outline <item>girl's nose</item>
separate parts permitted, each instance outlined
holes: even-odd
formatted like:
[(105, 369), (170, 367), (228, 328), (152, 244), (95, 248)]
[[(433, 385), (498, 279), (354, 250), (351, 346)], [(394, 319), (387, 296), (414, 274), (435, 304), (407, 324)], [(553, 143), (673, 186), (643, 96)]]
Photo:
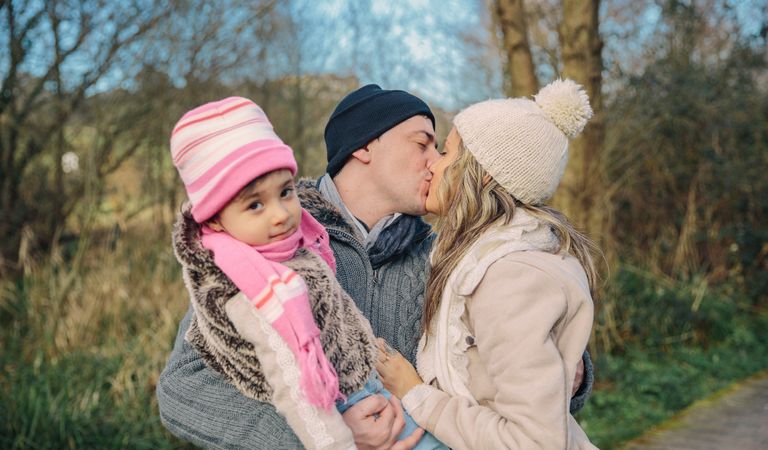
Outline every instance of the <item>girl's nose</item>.
[(288, 210), (284, 206), (280, 205), (276, 206), (273, 212), (272, 219), (274, 224), (282, 224), (287, 220), (290, 215)]

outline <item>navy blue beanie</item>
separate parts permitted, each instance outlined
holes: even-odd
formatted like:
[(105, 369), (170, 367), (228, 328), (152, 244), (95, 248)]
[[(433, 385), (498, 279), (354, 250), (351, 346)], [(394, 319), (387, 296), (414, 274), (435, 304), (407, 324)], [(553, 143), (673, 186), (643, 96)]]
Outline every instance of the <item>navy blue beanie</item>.
[(402, 90), (384, 90), (374, 84), (369, 84), (352, 92), (342, 99), (330, 117), (324, 132), (328, 164), (326, 172), (334, 177), (342, 168), (351, 154), (398, 124), (416, 115), (426, 115), (435, 126), (435, 118), (427, 104), (417, 97)]

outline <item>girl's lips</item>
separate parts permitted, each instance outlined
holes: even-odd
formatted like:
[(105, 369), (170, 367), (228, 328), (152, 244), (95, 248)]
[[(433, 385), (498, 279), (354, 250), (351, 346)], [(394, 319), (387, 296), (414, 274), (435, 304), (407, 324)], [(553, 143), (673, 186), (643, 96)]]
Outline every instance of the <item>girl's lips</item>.
[(271, 240), (281, 240), (288, 237), (293, 234), (296, 230), (296, 229), (297, 228), (293, 227), (288, 230), (282, 233), (277, 234), (270, 237)]

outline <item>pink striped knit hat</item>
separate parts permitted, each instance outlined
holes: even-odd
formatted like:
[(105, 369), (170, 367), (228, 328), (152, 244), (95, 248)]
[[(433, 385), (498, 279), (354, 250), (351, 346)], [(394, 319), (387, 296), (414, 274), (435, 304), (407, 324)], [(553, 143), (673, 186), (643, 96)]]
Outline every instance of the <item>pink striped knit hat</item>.
[(177, 123), (172, 132), (170, 145), (173, 162), (183, 181), (192, 206), (192, 215), (198, 223), (205, 222), (221, 210), (245, 186), (258, 177), (279, 169), (289, 169), (294, 176), (298, 168), (292, 150), (276, 135), (268, 118), (262, 109), (252, 101), (241, 97), (230, 97), (225, 99), (205, 104), (186, 113)]

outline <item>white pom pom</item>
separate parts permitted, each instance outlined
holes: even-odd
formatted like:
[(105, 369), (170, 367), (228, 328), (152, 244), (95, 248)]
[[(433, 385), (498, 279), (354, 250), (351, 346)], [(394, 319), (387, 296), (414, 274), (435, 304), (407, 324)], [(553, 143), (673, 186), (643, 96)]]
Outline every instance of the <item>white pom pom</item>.
[(564, 80), (558, 79), (543, 88), (534, 96), (534, 100), (556, 126), (569, 138), (574, 138), (580, 134), (587, 122), (593, 115), (588, 96), (581, 86), (569, 79)]

